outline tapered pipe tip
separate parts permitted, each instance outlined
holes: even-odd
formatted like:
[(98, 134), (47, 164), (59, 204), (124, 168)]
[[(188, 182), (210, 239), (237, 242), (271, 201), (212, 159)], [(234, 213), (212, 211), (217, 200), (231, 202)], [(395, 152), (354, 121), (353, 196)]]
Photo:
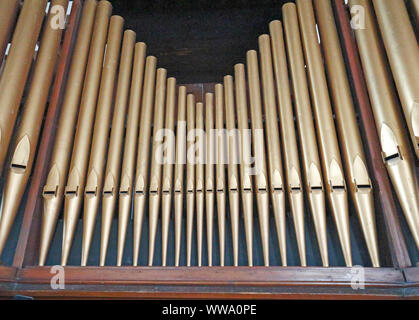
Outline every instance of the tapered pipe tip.
[(171, 205), (171, 201), (172, 197), (170, 192), (166, 193), (164, 193), (162, 197), (162, 265), (166, 267), (167, 255), (168, 238), (169, 228), (170, 217)]
[(231, 218), (232, 236), (233, 248), (233, 254), (234, 266), (238, 266), (239, 250), (239, 193), (235, 190), (230, 190), (229, 193), (230, 206)]
[(95, 227), (98, 207), (99, 202), (99, 198), (97, 195), (93, 196), (89, 195), (86, 195), (84, 201), (83, 231), (82, 254), (81, 265), (86, 267), (90, 251), (91, 244)]
[(372, 263), (373, 267), (379, 267), (380, 265), (378, 251), (377, 237), (375, 221), (374, 207), (374, 203), (372, 191), (371, 189), (367, 191), (361, 191), (355, 192), (355, 206), (357, 210), (361, 225), (368, 250)]
[(304, 204), (303, 195), (302, 191), (291, 191), (290, 198), (290, 202), (291, 208), (295, 229), (297, 240), (298, 249), (299, 251), (300, 263), (303, 267), (307, 266), (306, 257), (305, 233), (304, 226)]
[(160, 195), (158, 194), (152, 194), (149, 198), (149, 262), (149, 266), (153, 266), (154, 253), (155, 243), (156, 233), (158, 221), (158, 217), (160, 201)]
[(280, 250), (282, 265), (285, 266), (287, 265), (287, 261), (286, 238), (286, 225), (285, 202), (285, 197), (284, 192), (280, 191), (281, 192), (272, 192), (272, 203), (274, 214), (277, 233)]
[(39, 265), (44, 266), (46, 262), (48, 253), (57, 222), (59, 213), (59, 209), (62, 197), (51, 196), (53, 197), (44, 199), (43, 208), (41, 235), (39, 255)]
[(113, 195), (107, 195), (103, 196), (102, 205), (102, 216), (101, 235), (100, 258), (100, 266), (104, 266), (106, 262), (107, 251), (112, 223), (113, 215), (115, 207), (116, 196), (112, 194)]
[(348, 200), (346, 191), (334, 191), (329, 193), (330, 198), (331, 202), (332, 211), (334, 215), (334, 219), (336, 224), (341, 247), (347, 268), (352, 266), (352, 259), (350, 238), (349, 225)]
[(78, 220), (80, 209), (81, 201), (80, 196), (73, 196), (65, 198), (64, 213), (64, 226), (63, 235), (62, 252), (61, 265), (66, 266), (70, 253), (74, 235)]
[(125, 245), (126, 236), (128, 224), (131, 207), (131, 202), (132, 198), (130, 193), (124, 193), (119, 195), (119, 201), (118, 224), (118, 232), (117, 255), (117, 266), (121, 266), (122, 264), (123, 257)]
[(253, 192), (248, 192), (246, 191), (242, 193), (243, 212), (244, 216), (245, 232), (248, 260), (248, 265), (253, 267)]
[(313, 191), (308, 193), (308, 197), (311, 211), (313, 217), (315, 230), (323, 267), (329, 267), (328, 249), (326, 227), (326, 209), (324, 191)]
[(143, 194), (137, 194), (134, 199), (134, 227), (133, 250), (133, 266), (137, 266), (139, 257), (140, 246), (141, 240), (141, 236), (144, 214), (144, 209), (146, 200), (146, 196)]

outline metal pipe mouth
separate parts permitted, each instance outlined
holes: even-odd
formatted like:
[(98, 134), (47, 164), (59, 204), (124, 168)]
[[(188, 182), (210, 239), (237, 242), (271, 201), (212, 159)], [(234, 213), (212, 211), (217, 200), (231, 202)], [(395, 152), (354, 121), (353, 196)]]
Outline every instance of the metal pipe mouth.
[(25, 165), (17, 164), (13, 163), (11, 164), (11, 168), (14, 172), (15, 171), (19, 173), (24, 173), (26, 170), (27, 166)]

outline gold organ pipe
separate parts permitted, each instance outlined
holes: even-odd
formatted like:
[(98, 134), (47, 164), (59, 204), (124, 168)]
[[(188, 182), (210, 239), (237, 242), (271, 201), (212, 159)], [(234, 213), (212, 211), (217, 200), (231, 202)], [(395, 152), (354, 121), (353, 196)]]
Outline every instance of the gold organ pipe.
[(116, 204), (120, 176), (122, 147), (125, 130), (125, 123), (128, 100), (135, 43), (136, 37), (136, 33), (131, 30), (127, 30), (124, 32), (119, 71), (115, 100), (114, 113), (113, 115), (106, 170), (104, 178), (104, 182), (102, 198), (102, 215), (101, 236), (100, 265), (104, 267), (106, 260), (106, 256), (109, 240), (113, 216)]
[(80, 104), (79, 105), (89, 52), (97, 4), (96, 0), (86, 0), (84, 5), (70, 69), (59, 120), (57, 130), (53, 151), (50, 163), (50, 170), (43, 191), (43, 209), (41, 233), (39, 261), (39, 265), (43, 266), (45, 263), (63, 200), (64, 190), (64, 186), (66, 181), (73, 142), (74, 131)]
[(21, 10), (11, 43), (10, 50), (0, 80), (0, 174), (2, 170), (17, 116), (25, 86), (28, 77), (34, 54), (36, 45), (43, 21), (47, 0), (33, 0), (31, 1), (25, 1)]
[(167, 74), (166, 69), (160, 68), (157, 70), (156, 85), (156, 91), (154, 107), (153, 135), (152, 140), (151, 166), (149, 182), (149, 254), (148, 265), (152, 266), (153, 264), (155, 241), (159, 214), (161, 195), (162, 161), (163, 153), (160, 142), (157, 138), (164, 126), (164, 122)]
[(153, 114), (153, 105), (155, 93), (156, 64), (158, 60), (153, 56), (146, 57), (145, 78), (142, 99), (140, 125), (139, 129), (137, 158), (134, 203), (134, 225), (133, 248), (133, 265), (137, 266), (138, 262), (142, 227), (144, 215), (146, 199), (146, 194), (148, 190), (148, 171), (150, 159), (149, 155), (150, 151), (151, 125)]
[(131, 210), (133, 191), (133, 185), (137, 144), (140, 109), (140, 105), (143, 89), (144, 70), (146, 55), (146, 44), (142, 42), (138, 42), (135, 46), (129, 101), (123, 156), (121, 172), (121, 180), (119, 190), (118, 234), (117, 255), (117, 266), (121, 266), (123, 257), (128, 223)]
[(227, 154), (226, 147), (226, 137), (224, 134), (224, 90), (223, 85), (219, 83), (215, 85), (215, 126), (217, 134), (215, 140), (216, 138), (216, 187), (217, 209), (220, 253), (220, 266), (224, 266), (225, 254), (225, 238), (226, 194), (225, 167), (225, 162), (224, 160)]
[(337, 228), (340, 242), (344, 258), (347, 266), (352, 266), (351, 247), (349, 225), (349, 213), (346, 182), (343, 173), (343, 169), (335, 127), (327, 84), (325, 72), (317, 33), (313, 7), (311, 1), (303, 1), (297, 0), (297, 8), (302, 37), (303, 46), (306, 59), (307, 69), (307, 74), (310, 85), (310, 89), (313, 102), (313, 111), (315, 118), (319, 144), (326, 184), (326, 190), (328, 194), (334, 218)]
[(349, 190), (352, 196), (361, 225), (371, 259), (374, 267), (379, 267), (379, 261), (376, 229), (375, 225), (374, 202), (372, 188), (372, 183), (367, 168), (367, 164), (357, 123), (354, 104), (352, 98), (344, 61), (339, 41), (339, 37), (334, 20), (333, 11), (330, 0), (315, 0), (315, 5), (325, 60), (328, 73), (329, 82), (331, 93), (333, 99), (343, 158), (345, 165)]
[[(50, 13), (45, 26), (30, 88), (17, 134), (12, 153), (12, 157), (4, 188), (0, 217), (0, 253), (1, 253), (13, 223), (29, 178), (34, 160), (36, 148), (50, 88), (53, 78), (57, 57), (57, 51), (59, 50), (62, 33), (62, 29), (52, 27), (52, 20), (55, 14)], [(56, 0), (52, 2), (52, 6), (59, 5), (66, 8), (68, 4), (68, 0)]]
[(118, 16), (112, 16), (110, 20), (110, 25), (108, 35), (107, 45), (102, 75), (94, 126), (90, 157), (85, 189), (84, 200), (83, 234), (82, 251), (82, 267), (87, 264), (91, 243), (96, 222), (97, 212), (102, 192), (105, 166), (108, 143), (110, 125), (112, 114), (113, 100), (113, 96), (119, 58), (124, 21), (122, 17)]
[[(249, 118), (248, 119), (247, 106), (246, 81), (245, 72), (245, 68), (243, 64), (235, 64), (234, 69), (236, 101), (239, 135), (240, 178), (241, 182), (241, 193), (245, 231), (245, 235), (247, 247), (248, 265), (253, 267), (253, 189), (252, 178), (250, 174), (251, 141), (247, 135)], [(261, 220), (265, 220), (264, 215), (268, 215), (268, 211), (258, 210), (259, 214), (262, 216)], [(244, 157), (248, 155), (248, 159)]]
[(287, 182), (287, 188), (292, 214), (294, 221), (295, 230), (299, 251), (300, 261), (302, 266), (307, 266), (304, 223), (304, 202), (302, 180), (297, 143), (289, 82), (288, 69), (281, 21), (274, 21), (269, 24), (270, 29), (273, 59), (278, 101), (278, 110), (284, 157), (284, 169)]
[(166, 108), (165, 126), (166, 132), (166, 139), (167, 139), (165, 151), (165, 161), (163, 165), (162, 192), (162, 265), (166, 267), (168, 238), (170, 217), (172, 207), (173, 179), (173, 165), (175, 158), (175, 134), (174, 136), (176, 109), (176, 79), (172, 77), (167, 79)]
[(364, 7), (365, 17), (365, 28), (355, 30), (356, 38), (369, 93), (377, 129), (381, 144), (383, 158), (395, 190), (416, 244), (419, 249), (419, 190), (414, 159), (409, 149), (409, 143), (400, 111), (395, 90), (384, 53), (384, 49), (378, 31), (371, 2), (362, 0), (349, 0), (349, 6), (358, 5)]
[(175, 266), (179, 266), (181, 242), (182, 219), (183, 211), (184, 185), (184, 175), (186, 159), (186, 132), (187, 126), (186, 119), (186, 101), (187, 99), (185, 86), (180, 86), (178, 90), (177, 113), (176, 152), (174, 183), (174, 191), (175, 237)]
[(377, 18), (394, 78), (400, 98), (408, 128), (410, 133), (413, 146), (416, 153), (416, 157), (419, 158), (419, 76), (418, 72), (419, 68), (419, 46), (412, 26), (410, 22), (407, 10), (404, 2), (387, 0), (378, 1), (374, 0), (373, 2)]
[[(270, 178), (270, 189), (272, 200), (278, 236), (282, 243), (282, 249), (285, 250), (285, 231), (286, 223), (285, 206), (284, 183), (283, 177), (281, 153), (280, 154), (281, 146), (279, 136), (277, 109), (275, 98), (275, 91), (272, 67), (272, 60), (270, 44), (270, 38), (267, 34), (259, 36), (259, 48), (260, 52), (263, 95), (267, 141), (268, 158)], [(268, 242), (269, 236), (267, 232), (264, 241), (266, 242), (265, 265), (269, 264), (268, 255), (269, 251)], [(269, 219), (261, 223), (261, 228), (265, 225), (264, 229), (268, 232), (269, 228)], [(265, 233), (261, 230), (262, 235)]]
[[(263, 126), (262, 105), (262, 101), (259, 76), (257, 51), (253, 50), (249, 50), (246, 57), (249, 91), (249, 95), (251, 122), (252, 127), (253, 145), (256, 169), (258, 170), (255, 176), (255, 184), (257, 204), (259, 214), (262, 216), (269, 216), (268, 175), (266, 160), (265, 133)], [(287, 265), (285, 234), (281, 232), (282, 238), (278, 238), (280, 247), (281, 261), (283, 266)]]
[(227, 135), (228, 165), (228, 185), (230, 210), (232, 234), (233, 254), (234, 266), (238, 266), (239, 251), (239, 175), (237, 165), (239, 159), (238, 156), (238, 137), (235, 124), (235, 111), (234, 92), (233, 77), (229, 75), (224, 77), (225, 112)]
[(204, 211), (204, 203), (205, 177), (204, 173), (205, 153), (205, 148), (206, 144), (205, 135), (204, 128), (205, 130), (204, 113), (204, 107), (203, 103), (199, 102), (196, 105), (196, 123), (195, 127), (196, 131), (196, 144), (197, 149), (196, 162), (195, 169), (196, 167), (196, 183), (196, 210), (197, 232), (197, 242), (198, 262), (198, 266), (202, 266), (202, 247)]
[(208, 264), (208, 266), (212, 266), (213, 244), (213, 235), (215, 190), (216, 186), (215, 177), (214, 165), (216, 162), (216, 135), (214, 135), (214, 93), (205, 93), (205, 117), (206, 145), (206, 154), (205, 177), (205, 194), (207, 234)]
[(194, 132), (195, 128), (195, 110), (196, 106), (195, 102), (195, 98), (193, 94), (188, 94), (187, 96), (186, 119), (187, 117), (187, 143), (186, 186), (186, 234), (187, 250), (187, 266), (191, 266), (192, 237), (193, 224), (194, 216), (195, 194), (195, 167), (194, 163), (195, 159), (195, 153), (189, 153), (194, 150), (195, 138)]
[(312, 115), (311, 104), (306, 76), (305, 65), (298, 24), (297, 10), (295, 4), (289, 3), (282, 7), (284, 27), (292, 85), (295, 102), (295, 112), (300, 144), (300, 149), (302, 153), (302, 166), (304, 170), (305, 184), (309, 203), (314, 222), (316, 234), (323, 266), (329, 266), (326, 227), (326, 208), (324, 190), (321, 168), (315, 129)]
[(89, 156), (92, 137), (92, 130), (95, 114), (101, 75), (103, 64), (104, 52), (108, 28), (112, 7), (108, 1), (102, 1), (98, 4), (95, 24), (92, 39), (92, 43), (90, 51), (82, 96), (81, 100), (80, 109), (76, 132), (73, 145), (73, 151), (71, 159), (71, 163), (65, 191), (64, 222), (62, 253), (61, 265), (66, 265), (69, 256), (74, 234), (76, 228), (85, 187), (87, 166), (88, 166)]

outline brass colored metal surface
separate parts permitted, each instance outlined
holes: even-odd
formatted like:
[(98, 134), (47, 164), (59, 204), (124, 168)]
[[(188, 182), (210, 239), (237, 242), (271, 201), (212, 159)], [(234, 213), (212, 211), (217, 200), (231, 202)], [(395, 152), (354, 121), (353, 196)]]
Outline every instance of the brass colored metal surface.
[(228, 163), (228, 188), (232, 232), (233, 256), (234, 266), (238, 266), (239, 234), (239, 174), (237, 164), (239, 159), (238, 146), (238, 137), (235, 122), (235, 109), (234, 92), (233, 77), (229, 75), (224, 77), (225, 116), (226, 121), (227, 137)]
[(13, 32), (13, 29), (18, 11), (20, 2), (19, 0), (4, 0), (0, 2), (0, 65), (1, 65), (7, 46)]
[(384, 53), (384, 48), (379, 35), (378, 27), (375, 20), (372, 5), (369, 1), (361, 0), (349, 0), (349, 6), (359, 5), (365, 9), (365, 28), (355, 30), (356, 38), (369, 93), (377, 129), (381, 144), (383, 158), (389, 174), (417, 247), (419, 248), (419, 190), (414, 159), (409, 149), (408, 135), (405, 129), (398, 103), (398, 100)]
[(205, 148), (206, 142), (204, 128), (205, 130), (204, 111), (204, 104), (200, 102), (196, 104), (196, 125), (195, 123), (196, 133), (196, 164), (195, 168), (196, 170), (196, 176), (195, 180), (196, 186), (196, 211), (197, 233), (197, 250), (198, 266), (202, 266), (202, 246), (203, 232), (204, 210), (204, 201), (205, 179), (204, 162), (205, 164)]
[(195, 159), (195, 154), (191, 152), (194, 151), (195, 137), (194, 133), (195, 125), (195, 110), (196, 106), (195, 102), (195, 98), (193, 94), (188, 94), (187, 97), (186, 116), (187, 120), (187, 142), (186, 177), (186, 242), (187, 266), (191, 266), (192, 242), (192, 235), (194, 215), (195, 195), (196, 188), (195, 181), (195, 167), (194, 163)]
[(121, 266), (123, 257), (128, 223), (132, 205), (133, 187), (136, 153), (138, 134), (138, 129), (140, 110), (140, 103), (142, 95), (144, 72), (146, 53), (146, 45), (142, 42), (138, 42), (135, 46), (129, 101), (123, 156), (121, 172), (121, 180), (119, 188), (119, 201), (118, 224), (117, 266)]
[[(240, 179), (241, 183), (240, 186), (242, 202), (243, 214), (245, 229), (245, 235), (247, 248), (248, 264), (249, 266), (253, 266), (253, 189), (252, 176), (250, 175), (251, 145), (251, 136), (247, 136), (249, 117), (248, 119), (247, 104), (246, 83), (245, 68), (243, 64), (236, 64), (234, 67), (235, 89), (236, 99), (237, 119), (239, 138)], [(258, 210), (262, 221), (264, 220), (264, 216), (268, 214), (266, 211)]]
[(108, 144), (109, 133), (113, 108), (113, 96), (120, 52), (124, 20), (119, 16), (112, 16), (110, 20), (110, 25), (108, 35), (106, 52), (104, 62), (95, 120), (94, 127), (87, 178), (85, 189), (84, 200), (83, 234), (82, 251), (82, 259), (81, 266), (87, 265), (91, 242), (96, 222), (96, 218), (103, 187), (104, 173)]
[(297, 8), (307, 68), (307, 74), (310, 86), (310, 90), (313, 103), (313, 111), (315, 119), (322, 162), (326, 188), (329, 198), (331, 207), (336, 225), (343, 254), (347, 266), (352, 266), (352, 258), (349, 225), (349, 214), (347, 190), (335, 127), (327, 84), (320, 47), (316, 30), (316, 24), (313, 7), (311, 1), (304, 1), (297, 0)]
[[(38, 140), (50, 88), (53, 78), (57, 57), (57, 51), (59, 50), (62, 33), (62, 29), (58, 28), (52, 28), (51, 22), (54, 16), (50, 14), (47, 20), (30, 88), (19, 127), (14, 145), (12, 149), (12, 157), (5, 184), (3, 190), (3, 196), (0, 215), (0, 254), (10, 231), (28, 182), (34, 160)], [(68, 4), (68, 0), (54, 0), (51, 6), (60, 5), (66, 8)]]
[(178, 90), (177, 113), (176, 152), (174, 184), (174, 210), (175, 218), (174, 216), (175, 228), (175, 266), (179, 266), (181, 242), (182, 221), (184, 192), (184, 175), (186, 159), (186, 148), (187, 138), (186, 134), (187, 130), (186, 121), (186, 86), (180, 86)]
[(413, 147), (416, 153), (416, 157), (419, 158), (419, 59), (419, 46), (404, 2), (402, 1), (383, 0), (379, 1), (374, 0), (373, 3), (381, 33), (389, 60), (392, 72), (397, 88), (410, 134)]
[(73, 139), (84, 79), (94, 23), (97, 4), (96, 0), (87, 0), (84, 5), (70, 69), (68, 75), (68, 79), (62, 105), (52, 156), (50, 162), (50, 170), (43, 191), (43, 210), (39, 260), (39, 265), (43, 266), (45, 263), (63, 201), (64, 187), (66, 181), (73, 143)]
[(310, 207), (314, 222), (315, 229), (323, 266), (329, 266), (326, 227), (326, 207), (322, 174), (315, 129), (312, 114), (311, 104), (306, 76), (305, 65), (298, 24), (297, 10), (295, 4), (290, 3), (283, 6), (282, 10), (289, 65), (294, 98), (294, 103), (296, 119), (299, 137), (301, 157), (305, 180), (304, 181)]
[(206, 142), (206, 154), (205, 177), (205, 193), (207, 236), (208, 264), (208, 266), (212, 266), (213, 244), (214, 206), (215, 192), (216, 185), (214, 165), (216, 162), (216, 135), (214, 135), (214, 105), (214, 93), (205, 93), (205, 120)]
[(140, 121), (138, 143), (135, 185), (134, 206), (134, 220), (133, 243), (133, 265), (137, 266), (138, 262), (141, 236), (145, 207), (147, 196), (147, 192), (149, 188), (148, 179), (150, 156), (151, 125), (153, 116), (153, 108), (155, 92), (155, 84), (157, 59), (153, 56), (147, 56), (146, 61), (145, 74), (141, 108), (141, 116)]
[(154, 251), (156, 234), (159, 214), (161, 195), (162, 163), (163, 151), (157, 137), (164, 126), (165, 105), (166, 99), (166, 93), (167, 71), (163, 68), (159, 68), (157, 71), (154, 110), (153, 131), (152, 144), (151, 163), (149, 193), (149, 257), (148, 261), (149, 266), (153, 266)]
[(100, 259), (100, 265), (104, 266), (106, 261), (106, 257), (112, 223), (117, 197), (119, 185), (120, 173), (122, 159), (121, 158), (124, 134), (125, 132), (125, 123), (131, 77), (135, 43), (136, 37), (136, 33), (130, 30), (124, 32), (119, 70), (118, 81), (116, 91), (115, 102), (107, 160), (106, 173), (105, 171), (102, 199), (102, 213), (101, 236)]
[(166, 135), (167, 142), (164, 155), (165, 161), (163, 165), (162, 192), (162, 265), (166, 267), (168, 239), (170, 216), (172, 208), (173, 178), (173, 164), (175, 160), (175, 139), (174, 135), (176, 114), (176, 79), (172, 77), (167, 80), (166, 98), (165, 125), (167, 136)]
[(278, 101), (278, 111), (284, 158), (284, 169), (287, 182), (287, 190), (293, 218), (298, 246), (301, 266), (307, 266), (304, 223), (304, 203), (302, 179), (299, 160), (298, 147), (297, 143), (289, 82), (288, 69), (281, 21), (274, 21), (269, 24), (275, 75)]
[(218, 226), (220, 255), (220, 266), (224, 266), (225, 254), (225, 230), (226, 208), (226, 191), (225, 168), (225, 164), (224, 159), (227, 154), (226, 145), (226, 137), (223, 133), (225, 129), (224, 126), (224, 89), (222, 84), (215, 84), (215, 127), (217, 131), (216, 142), (216, 152), (217, 156), (216, 163), (216, 193)]
[(35, 46), (39, 36), (44, 17), (47, 0), (34, 0), (30, 1), (25, 1), (19, 15), (18, 21), (14, 32), (9, 53), (0, 80), (0, 173), (2, 171), (9, 145), (16, 120), (25, 86), (31, 66), (35, 50)]
[(347, 179), (347, 184), (357, 211), (373, 267), (379, 267), (379, 262), (377, 238), (374, 207), (374, 200), (372, 188), (372, 183), (369, 175), (361, 138), (357, 123), (354, 104), (352, 98), (344, 61), (339, 41), (339, 37), (334, 19), (332, 6), (330, 0), (314, 0), (316, 10), (322, 44), (327, 70), (331, 94), (333, 99), (343, 159), (345, 164)]
[[(266, 159), (265, 137), (265, 133), (263, 125), (262, 106), (262, 101), (259, 76), (257, 51), (253, 50), (247, 51), (247, 70), (250, 108), (253, 142), (253, 147), (255, 159), (255, 166), (259, 169), (255, 176), (255, 186), (257, 206), (260, 217), (269, 216), (269, 196), (268, 175)], [(278, 238), (282, 265), (285, 266), (287, 265), (285, 234), (281, 232), (282, 238)]]
[[(267, 34), (259, 36), (259, 46), (261, 66), (262, 89), (265, 115), (265, 122), (267, 141), (268, 158), (270, 182), (270, 189), (274, 214), (278, 237), (280, 244), (280, 249), (285, 250), (285, 229), (286, 225), (285, 208), (284, 182), (283, 177), (282, 161), (280, 152), (281, 148), (278, 124), (277, 107), (275, 97), (275, 92), (274, 79), (272, 67), (272, 60), (270, 38)], [(261, 221), (261, 233), (266, 238), (262, 240), (265, 242), (265, 266), (269, 266), (269, 249), (268, 244), (269, 234), (265, 230), (269, 230), (269, 220), (267, 216), (265, 221)]]
[(108, 28), (112, 7), (110, 3), (106, 1), (101, 1), (98, 5), (91, 45), (81, 100), (79, 116), (73, 146), (70, 169), (65, 190), (64, 223), (61, 264), (66, 266), (72, 243), (74, 234), (77, 224), (85, 188), (87, 170), (92, 138), (92, 130), (95, 114), (99, 88)]

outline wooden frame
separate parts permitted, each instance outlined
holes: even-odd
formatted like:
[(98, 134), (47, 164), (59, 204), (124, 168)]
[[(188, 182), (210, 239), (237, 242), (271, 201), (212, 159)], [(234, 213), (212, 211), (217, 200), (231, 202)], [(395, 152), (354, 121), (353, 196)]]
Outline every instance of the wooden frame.
[[(336, 15), (359, 109), (364, 141), (366, 141), (368, 159), (376, 188), (377, 204), (383, 214), (383, 222), (386, 226), (388, 246), (392, 259), (393, 268), (364, 268), (365, 282), (365, 290), (356, 290), (351, 287), (351, 268), (291, 267), (201, 267), (163, 267), (65, 267), (65, 290), (52, 290), (50, 284), (52, 276), (50, 267), (36, 267), (42, 200), (40, 196), (47, 172), (50, 152), (54, 142), (55, 125), (59, 115), (62, 97), (81, 10), (81, 0), (75, 0), (63, 44), (59, 63), (30, 188), (19, 239), (12, 267), (0, 267), (0, 297), (11, 297), (17, 294), (42, 298), (184, 298), (192, 299), (209, 298), (242, 298), (329, 299), (333, 298), (348, 299), (379, 299), (419, 298), (419, 268), (412, 268), (400, 226), (395, 202), (388, 177), (381, 159), (378, 137), (372, 120), (372, 116), (355, 42), (349, 24), (347, 9), (342, 0), (335, 0)], [(188, 86), (199, 98), (207, 88), (202, 84)]]

